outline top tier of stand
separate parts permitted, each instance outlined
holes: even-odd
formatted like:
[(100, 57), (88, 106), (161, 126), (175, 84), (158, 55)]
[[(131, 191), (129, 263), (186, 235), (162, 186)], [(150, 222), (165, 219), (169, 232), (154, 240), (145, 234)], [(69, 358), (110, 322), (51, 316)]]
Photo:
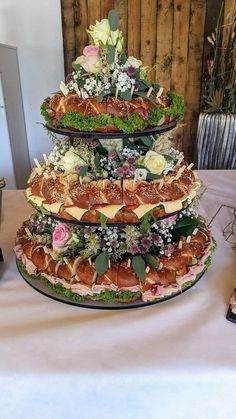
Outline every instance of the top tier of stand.
[(118, 139), (129, 138), (144, 137), (159, 134), (172, 130), (176, 125), (176, 121), (152, 128), (149, 128), (143, 131), (136, 131), (132, 133), (114, 132), (96, 132), (76, 131), (67, 129), (59, 128), (55, 128), (46, 124), (46, 128), (50, 131), (64, 136), (71, 137), (85, 138), (96, 139)]

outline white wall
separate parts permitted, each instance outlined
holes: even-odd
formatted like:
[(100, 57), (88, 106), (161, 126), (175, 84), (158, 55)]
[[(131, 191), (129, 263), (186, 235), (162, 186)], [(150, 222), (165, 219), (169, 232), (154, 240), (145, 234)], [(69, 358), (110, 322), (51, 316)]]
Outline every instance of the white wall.
[(39, 108), (44, 98), (51, 93), (57, 91), (60, 81), (64, 79), (63, 47), (60, 0), (0, 0), (0, 43), (16, 46), (18, 50), (21, 83), (29, 150), (31, 161), (36, 156), (40, 161), (42, 158), (42, 153), (47, 152), (52, 149), (52, 144), (41, 125), (36, 122), (43, 122)]

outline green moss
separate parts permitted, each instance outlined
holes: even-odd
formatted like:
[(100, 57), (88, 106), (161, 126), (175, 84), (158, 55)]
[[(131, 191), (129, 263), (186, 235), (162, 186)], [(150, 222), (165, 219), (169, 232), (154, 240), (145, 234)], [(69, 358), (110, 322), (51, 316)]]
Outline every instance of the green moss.
[(40, 108), (41, 114), (44, 117), (45, 121), (48, 125), (52, 125), (52, 122), (53, 120), (49, 115), (47, 111), (48, 107), (48, 103), (44, 101), (41, 106)]
[(185, 111), (185, 106), (183, 97), (175, 94), (172, 92), (168, 92), (167, 96), (171, 99), (172, 103), (170, 107), (165, 109), (165, 111), (166, 115), (167, 115), (174, 118), (178, 120), (180, 120), (183, 118)]

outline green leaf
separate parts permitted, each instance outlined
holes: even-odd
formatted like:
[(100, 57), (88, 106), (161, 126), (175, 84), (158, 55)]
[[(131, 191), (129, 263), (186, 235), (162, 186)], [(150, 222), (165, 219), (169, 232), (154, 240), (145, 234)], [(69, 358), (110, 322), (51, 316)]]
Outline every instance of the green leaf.
[(160, 87), (160, 85), (155, 83), (153, 84), (152, 85), (152, 86), (156, 93), (159, 91)]
[(74, 63), (76, 62), (72, 62), (72, 68), (76, 71), (81, 70), (79, 69), (83, 69), (83, 67), (79, 64)]
[(119, 96), (124, 100), (127, 101), (131, 101), (132, 97), (130, 91), (126, 90), (125, 92), (119, 92)]
[(106, 272), (109, 266), (108, 261), (108, 255), (106, 251), (103, 251), (96, 257), (95, 262), (96, 270), (98, 274), (98, 275), (102, 275), (105, 271)]
[(141, 137), (141, 139), (142, 143), (148, 147), (149, 148), (151, 148), (153, 146), (153, 142), (154, 142), (153, 138), (149, 136), (150, 137)]
[(197, 228), (201, 226), (201, 224), (196, 218), (192, 218), (189, 216), (186, 215), (178, 219), (174, 227), (173, 232), (173, 237), (175, 240), (179, 240), (180, 237), (183, 236), (187, 237), (188, 236), (192, 234), (195, 228)]
[(164, 176), (163, 175), (159, 175), (155, 174), (148, 172), (150, 173), (147, 173), (146, 181), (147, 180), (151, 180), (160, 179)]
[(114, 62), (115, 58), (115, 51), (116, 51), (114, 46), (112, 45), (108, 45), (107, 48), (107, 61), (110, 65), (111, 64)]
[(145, 262), (141, 255), (137, 255), (132, 258), (132, 266), (139, 279), (143, 282), (145, 282), (146, 277), (145, 266)]
[(143, 256), (145, 260), (148, 265), (154, 268), (157, 268), (159, 265), (156, 259), (150, 254), (147, 254)]
[(173, 159), (170, 155), (164, 154), (163, 153), (163, 157), (164, 157), (166, 161), (172, 161)]
[(96, 101), (98, 102), (102, 102), (104, 98), (105, 95), (104, 92), (102, 92), (96, 96)]
[(124, 53), (122, 53), (119, 60), (121, 65), (124, 65), (126, 63), (127, 59), (127, 55)]
[(88, 170), (88, 166), (84, 166), (80, 168), (78, 175), (79, 177), (83, 177), (87, 174)]
[(119, 23), (119, 19), (117, 11), (115, 9), (111, 9), (113, 10), (110, 10), (108, 14), (108, 18), (111, 30), (114, 31), (116, 31), (118, 29)]
[(103, 146), (99, 140), (96, 140), (96, 141), (98, 145), (96, 148), (96, 151), (101, 155), (107, 156), (108, 154), (108, 152), (104, 146), (103, 148)]
[(97, 152), (96, 152), (94, 160), (94, 163), (97, 169), (101, 168), (100, 167), (100, 154)]

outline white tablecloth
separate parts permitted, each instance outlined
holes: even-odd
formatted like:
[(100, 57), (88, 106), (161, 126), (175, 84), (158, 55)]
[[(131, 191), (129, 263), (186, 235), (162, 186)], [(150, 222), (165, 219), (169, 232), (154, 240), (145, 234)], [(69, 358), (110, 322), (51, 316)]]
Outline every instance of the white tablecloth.
[[(0, 418), (5, 419), (11, 418), (58, 419), (70, 418), (123, 419), (186, 419), (232, 419), (236, 417), (236, 325), (227, 321), (225, 317), (236, 274), (235, 255), (221, 234), (223, 228), (232, 215), (229, 209), (222, 210), (213, 222), (213, 231), (218, 243), (218, 248), (213, 260), (213, 265), (196, 286), (177, 298), (147, 308), (118, 311), (104, 311), (84, 309), (60, 303), (43, 296), (27, 285), (17, 272), (12, 250), (16, 229), (32, 211), (26, 202), (22, 191), (5, 191), (3, 197), (3, 218), (0, 243), (6, 262), (0, 265), (2, 274), (0, 282)], [(236, 171), (200, 171), (199, 175), (208, 187), (202, 199), (201, 209), (210, 219), (222, 203), (236, 207), (236, 194), (235, 189)]]

